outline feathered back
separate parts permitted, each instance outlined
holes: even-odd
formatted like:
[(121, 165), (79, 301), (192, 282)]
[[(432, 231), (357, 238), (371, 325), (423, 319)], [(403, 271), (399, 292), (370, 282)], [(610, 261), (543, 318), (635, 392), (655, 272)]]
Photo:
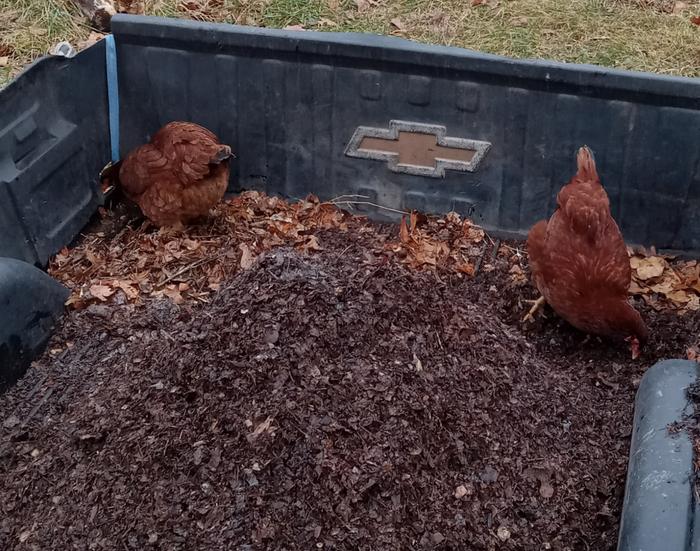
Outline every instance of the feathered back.
[(582, 146), (577, 153), (577, 172), (566, 186), (561, 189), (557, 197), (557, 203), (563, 214), (567, 219), (572, 230), (594, 243), (608, 230), (610, 222), (614, 222), (611, 217), (608, 197), (600, 182), (592, 152), (587, 146)]
[(226, 162), (232, 155), (230, 147), (220, 143), (216, 135), (207, 129), (194, 123), (176, 121), (167, 124), (154, 135), (150, 143), (166, 158), (174, 173), (183, 185), (188, 186), (193, 184), (208, 176), (213, 167)]
[(534, 282), (546, 300), (559, 315), (582, 331), (614, 337), (636, 336), (642, 346), (647, 339), (649, 332), (641, 317), (628, 301), (628, 290), (631, 279), (631, 268), (623, 236), (611, 214), (607, 195), (600, 182), (593, 156), (588, 147), (582, 147), (577, 153), (577, 172), (557, 195), (558, 207), (548, 221), (540, 221), (531, 228), (528, 238), (528, 252)]

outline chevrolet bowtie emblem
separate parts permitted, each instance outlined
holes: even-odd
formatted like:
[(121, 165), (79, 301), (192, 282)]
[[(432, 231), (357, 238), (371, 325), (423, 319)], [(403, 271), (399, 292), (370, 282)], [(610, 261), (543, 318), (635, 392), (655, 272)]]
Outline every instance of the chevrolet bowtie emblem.
[(393, 172), (440, 178), (445, 176), (445, 169), (472, 173), (476, 170), (491, 146), (490, 142), (447, 136), (446, 126), (391, 120), (388, 129), (361, 126), (356, 129), (345, 150), (346, 156), (387, 162), (389, 170)]

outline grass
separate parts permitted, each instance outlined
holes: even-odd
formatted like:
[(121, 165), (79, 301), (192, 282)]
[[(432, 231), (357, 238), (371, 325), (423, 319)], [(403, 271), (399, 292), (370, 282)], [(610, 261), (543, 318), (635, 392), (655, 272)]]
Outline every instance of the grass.
[[(398, 35), (415, 40), (463, 47), (520, 58), (543, 58), (686, 76), (700, 76), (700, 27), (691, 23), (691, 16), (700, 14), (700, 0), (677, 2), (666, 0), (487, 0), (483, 5), (471, 6), (470, 0), (146, 0), (148, 14), (273, 27), (299, 25), (316, 30), (369, 32)], [(71, 0), (0, 0), (0, 86), (20, 70), (22, 66), (46, 52), (55, 43), (65, 39), (75, 45), (88, 36), (90, 29)]]

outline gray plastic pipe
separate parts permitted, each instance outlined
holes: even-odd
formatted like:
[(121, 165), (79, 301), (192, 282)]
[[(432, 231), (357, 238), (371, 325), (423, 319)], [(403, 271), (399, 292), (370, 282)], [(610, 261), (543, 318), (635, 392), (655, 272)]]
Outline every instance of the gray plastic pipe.
[(695, 531), (695, 514), (693, 458), (693, 448), (691, 439), (685, 430), (670, 433), (669, 424), (682, 421), (694, 410), (687, 393), (688, 388), (696, 382), (700, 366), (695, 362), (683, 360), (666, 360), (656, 364), (645, 373), (636, 396), (634, 422), (624, 502), (619, 535), (618, 551), (686, 551), (700, 548), (690, 542), (699, 538)]

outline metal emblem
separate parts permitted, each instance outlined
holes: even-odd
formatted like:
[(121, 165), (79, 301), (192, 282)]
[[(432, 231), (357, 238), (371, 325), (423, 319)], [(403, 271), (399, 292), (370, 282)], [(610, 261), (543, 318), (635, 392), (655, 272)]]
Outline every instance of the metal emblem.
[(446, 169), (464, 172), (475, 172), (491, 146), (490, 142), (447, 136), (446, 126), (403, 121), (391, 120), (388, 129), (361, 126), (356, 129), (345, 150), (345, 154), (350, 157), (368, 159), (387, 162), (388, 167), (392, 172), (439, 178), (444, 178)]

